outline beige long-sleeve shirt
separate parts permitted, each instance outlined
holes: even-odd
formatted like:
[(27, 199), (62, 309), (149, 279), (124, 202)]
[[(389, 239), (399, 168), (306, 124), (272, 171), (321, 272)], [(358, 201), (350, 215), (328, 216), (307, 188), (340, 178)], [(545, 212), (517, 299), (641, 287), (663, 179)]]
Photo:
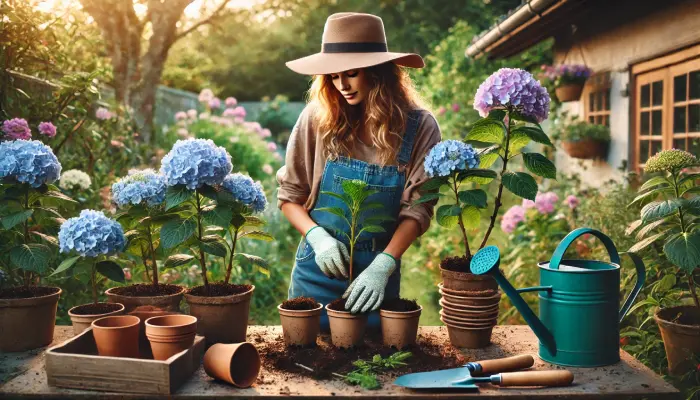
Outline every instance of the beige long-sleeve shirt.
[[(327, 156), (319, 134), (313, 126), (313, 105), (307, 105), (295, 125), (288, 141), (285, 165), (278, 170), (276, 177), (279, 185), (278, 196), (278, 207), (287, 202), (300, 204), (310, 211), (317, 200)], [(410, 207), (411, 203), (420, 197), (418, 187), (429, 179), (423, 168), (424, 160), (431, 148), (442, 139), (438, 123), (432, 114), (426, 110), (421, 110), (421, 116), (409, 163), (406, 166), (406, 181), (401, 200), (401, 209), (399, 215), (399, 222), (405, 218), (413, 218), (419, 223), (421, 236), (428, 228), (433, 214), (434, 201)], [(355, 139), (351, 157), (370, 163), (379, 164), (379, 158), (376, 149)]]

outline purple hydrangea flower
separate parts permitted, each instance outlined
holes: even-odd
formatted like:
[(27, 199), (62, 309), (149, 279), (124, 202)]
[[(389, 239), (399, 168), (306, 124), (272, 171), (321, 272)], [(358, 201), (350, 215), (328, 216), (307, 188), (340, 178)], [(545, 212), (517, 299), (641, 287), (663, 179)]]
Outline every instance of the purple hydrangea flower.
[(558, 196), (553, 192), (548, 192), (544, 193), (537, 193), (535, 200), (535, 207), (539, 213), (544, 214), (549, 214), (555, 211), (555, 206), (559, 200)]
[(31, 131), (26, 120), (21, 118), (16, 118), (4, 121), (2, 127), (6, 139), (15, 140), (29, 140), (31, 137)]
[(267, 149), (271, 152), (273, 152), (277, 150), (277, 146), (275, 142), (268, 142), (267, 145)]
[(528, 72), (521, 69), (501, 68), (484, 81), (477, 90), (474, 101), (474, 107), (482, 117), (486, 117), (490, 111), (507, 107), (513, 107), (524, 115), (531, 117), (540, 122), (548, 118), (550, 98), (546, 89)]
[(39, 132), (44, 135), (50, 137), (55, 137), (57, 133), (57, 129), (55, 125), (54, 125), (50, 122), (41, 122), (39, 125)]
[(521, 206), (515, 205), (510, 208), (504, 215), (501, 221), (501, 227), (504, 232), (509, 234), (513, 232), (519, 223), (525, 221), (525, 208)]
[(237, 104), (237, 99), (233, 97), (227, 97), (225, 100), (225, 106), (228, 107), (235, 107)]
[(580, 200), (574, 195), (570, 195), (564, 200), (565, 204), (567, 204), (570, 209), (574, 209), (577, 208), (580, 203)]
[(472, 146), (457, 140), (444, 140), (433, 147), (430, 151), (424, 162), (424, 168), (429, 177), (440, 176), (449, 176), (453, 171), (457, 171), (475, 168), (479, 166), (479, 158), (477, 153)]
[(96, 111), (95, 115), (97, 119), (102, 120), (106, 120), (111, 119), (113, 115), (112, 114), (108, 109), (103, 107), (99, 107)]

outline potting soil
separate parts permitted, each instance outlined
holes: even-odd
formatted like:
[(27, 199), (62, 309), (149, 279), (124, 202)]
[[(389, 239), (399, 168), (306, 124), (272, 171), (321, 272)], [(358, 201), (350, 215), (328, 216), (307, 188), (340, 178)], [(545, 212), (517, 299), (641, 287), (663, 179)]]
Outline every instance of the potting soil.
[(124, 296), (137, 297), (142, 297), (163, 296), (175, 294), (181, 291), (182, 287), (176, 285), (162, 284), (155, 286), (151, 284), (135, 284), (129, 286), (114, 288), (112, 289), (111, 293)]
[(0, 299), (14, 299), (29, 298), (47, 296), (58, 292), (58, 288), (53, 287), (19, 286), (21, 287), (16, 287), (4, 289), (0, 290)]
[(440, 267), (446, 270), (458, 272), (470, 273), (470, 260), (465, 256), (456, 256), (454, 257), (449, 257), (442, 260), (440, 264)]
[(414, 311), (420, 309), (416, 301), (417, 300), (412, 300), (397, 298), (389, 299), (384, 301), (381, 306), (380, 309), (388, 311), (401, 312), (405, 312)]
[(77, 315), (93, 315), (104, 314), (108, 313), (113, 312), (121, 308), (121, 305), (114, 303), (99, 303), (95, 304), (86, 304), (75, 308), (72, 312)]
[(299, 297), (283, 301), (281, 305), (282, 308), (288, 310), (312, 310), (317, 308), (319, 304), (315, 299), (307, 297)]
[(199, 286), (195, 287), (190, 290), (189, 294), (196, 296), (209, 297), (215, 297), (228, 296), (248, 292), (252, 287), (252, 285), (246, 284), (242, 285), (222, 283), (213, 283), (209, 285), (209, 290), (207, 293), (204, 286)]

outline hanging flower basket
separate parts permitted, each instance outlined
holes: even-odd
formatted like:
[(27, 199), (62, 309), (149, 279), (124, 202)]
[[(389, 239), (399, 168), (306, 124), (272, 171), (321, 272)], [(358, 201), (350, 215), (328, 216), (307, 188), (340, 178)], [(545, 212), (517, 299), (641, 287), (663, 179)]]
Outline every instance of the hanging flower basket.
[(609, 142), (587, 138), (579, 141), (566, 141), (562, 142), (562, 146), (567, 154), (571, 157), (581, 159), (606, 159), (607, 155)]
[(558, 66), (552, 66), (542, 65), (545, 79), (553, 81), (557, 98), (562, 102), (577, 101), (579, 100), (585, 83), (591, 74), (591, 70), (585, 65), (562, 64)]
[(556, 87), (555, 92), (558, 99), (562, 102), (579, 101), (585, 83), (571, 83)]
[(581, 159), (606, 159), (609, 145), (611, 139), (610, 130), (606, 125), (591, 124), (580, 120), (576, 117), (569, 118), (567, 113), (563, 113), (561, 117), (555, 123), (552, 129), (553, 135), (567, 154), (571, 157)]

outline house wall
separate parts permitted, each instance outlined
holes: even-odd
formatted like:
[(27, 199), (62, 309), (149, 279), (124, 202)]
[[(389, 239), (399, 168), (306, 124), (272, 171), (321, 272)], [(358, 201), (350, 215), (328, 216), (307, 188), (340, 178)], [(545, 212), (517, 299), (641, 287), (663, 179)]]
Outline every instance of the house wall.
[[(623, 172), (618, 169), (630, 159), (630, 101), (629, 92), (632, 87), (630, 66), (639, 62), (649, 60), (700, 42), (700, 1), (668, 2), (659, 8), (659, 3), (640, 2), (638, 8), (619, 7), (615, 9), (608, 8), (595, 13), (600, 17), (577, 21), (574, 35), (569, 31), (555, 35), (555, 64), (586, 64), (596, 72), (610, 71), (611, 81), (611, 115), (610, 124), (612, 140), (607, 161), (593, 161), (572, 159), (562, 151), (557, 151), (556, 164), (561, 171), (580, 173), (584, 183), (590, 186), (598, 186), (610, 179), (621, 180)], [(583, 116), (582, 102), (564, 103), (564, 109), (573, 114)]]

